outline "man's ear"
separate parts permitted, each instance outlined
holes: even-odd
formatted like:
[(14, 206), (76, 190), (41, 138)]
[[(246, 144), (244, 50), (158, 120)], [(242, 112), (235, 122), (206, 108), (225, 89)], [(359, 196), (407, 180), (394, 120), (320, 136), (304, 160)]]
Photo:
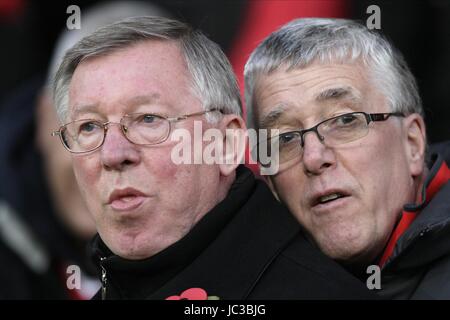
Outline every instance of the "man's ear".
[(245, 157), (244, 159), (247, 139), (247, 129), (244, 120), (240, 116), (233, 114), (227, 114), (222, 116), (221, 120), (221, 127), (223, 134), (223, 157), (221, 163), (219, 164), (220, 170), (222, 175), (227, 176), (234, 172), (239, 165), (244, 163)]
[(406, 150), (408, 160), (411, 173), (414, 177), (418, 176), (422, 174), (424, 169), (424, 165), (426, 148), (426, 130), (424, 121), (422, 117), (418, 114), (415, 113), (408, 116), (404, 119)]

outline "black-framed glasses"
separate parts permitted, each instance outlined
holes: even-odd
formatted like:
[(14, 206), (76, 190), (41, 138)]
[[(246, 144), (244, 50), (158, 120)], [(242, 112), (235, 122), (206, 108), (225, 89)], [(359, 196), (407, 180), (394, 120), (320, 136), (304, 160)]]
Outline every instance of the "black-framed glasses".
[(104, 122), (92, 119), (82, 119), (70, 122), (60, 127), (59, 130), (52, 132), (51, 136), (59, 136), (62, 143), (65, 148), (72, 153), (85, 153), (93, 151), (101, 147), (104, 142), (108, 128), (112, 123), (120, 126), (125, 137), (133, 144), (146, 146), (159, 144), (167, 140), (170, 135), (172, 128), (172, 123), (184, 120), (190, 117), (199, 116), (211, 112), (222, 112), (218, 109), (211, 109), (205, 111), (188, 114), (175, 117), (170, 117), (148, 113), (136, 113), (124, 115), (118, 123), (108, 121)]
[(372, 122), (386, 121), (391, 116), (402, 117), (406, 116), (402, 112), (384, 113), (378, 113), (352, 112), (333, 117), (325, 120), (308, 129), (285, 132), (261, 142), (266, 144), (267, 155), (271, 158), (275, 156), (274, 152), (278, 153), (278, 160), (280, 165), (296, 158), (301, 158), (304, 146), (304, 135), (312, 131), (317, 135), (318, 139), (328, 147), (332, 147), (354, 141), (367, 135), (369, 130), (369, 124)]

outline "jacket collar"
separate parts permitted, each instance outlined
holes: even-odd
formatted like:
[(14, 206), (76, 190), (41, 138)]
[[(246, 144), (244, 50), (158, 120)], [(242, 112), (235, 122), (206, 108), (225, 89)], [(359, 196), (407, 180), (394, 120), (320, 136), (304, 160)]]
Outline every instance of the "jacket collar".
[(204, 289), (209, 296), (217, 296), (221, 299), (246, 299), (264, 272), (284, 248), (299, 232), (299, 225), (291, 216), (273, 197), (267, 186), (262, 182), (258, 180), (256, 189), (248, 201), (241, 209), (218, 237), (195, 261), (159, 290), (148, 298), (153, 299), (164, 299), (173, 295), (178, 295), (186, 289), (197, 287)]
[[(450, 200), (450, 184), (446, 182), (450, 181), (450, 170), (443, 158), (439, 155), (434, 155), (432, 158), (434, 162), (422, 190), (421, 202), (416, 204), (408, 204), (404, 206), (401, 219), (394, 231), (383, 254), (379, 264), (383, 266), (395, 267), (391, 264), (397, 259), (399, 255), (403, 255), (402, 264), (405, 267), (411, 264), (405, 264), (405, 258), (408, 254), (405, 249), (411, 247), (415, 242), (419, 243), (419, 247), (425, 243), (425, 249), (428, 253), (424, 252), (428, 259), (434, 259), (438, 252), (435, 250), (426, 250), (430, 244), (426, 241), (417, 241), (431, 231), (440, 233), (450, 227)], [(418, 247), (416, 247), (413, 254), (414, 258), (411, 262), (412, 264), (425, 263), (425, 257), (418, 259)]]

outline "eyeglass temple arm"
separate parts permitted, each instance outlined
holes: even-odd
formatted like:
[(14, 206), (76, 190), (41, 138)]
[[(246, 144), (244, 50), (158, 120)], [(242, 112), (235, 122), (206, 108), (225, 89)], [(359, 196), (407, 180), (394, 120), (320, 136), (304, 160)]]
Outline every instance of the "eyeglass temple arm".
[(213, 112), (217, 111), (221, 112), (222, 111), (217, 108), (214, 108), (209, 110), (197, 112), (196, 113), (188, 114), (177, 117), (171, 118), (167, 118), (167, 120), (172, 121), (177, 121), (186, 119), (193, 116), (202, 115), (209, 112)]
[(402, 117), (406, 116), (402, 113), (400, 112), (395, 112), (393, 113), (373, 113), (369, 114), (370, 120), (373, 121), (383, 121), (387, 120), (390, 116), (397, 116)]

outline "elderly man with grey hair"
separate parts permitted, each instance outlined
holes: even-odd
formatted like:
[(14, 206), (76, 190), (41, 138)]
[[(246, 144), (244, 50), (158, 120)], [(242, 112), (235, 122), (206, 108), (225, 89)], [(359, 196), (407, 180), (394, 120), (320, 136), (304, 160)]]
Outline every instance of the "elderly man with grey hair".
[(63, 146), (55, 142), (49, 134), (59, 124), (52, 100), (51, 82), (65, 52), (83, 37), (93, 32), (100, 27), (128, 17), (139, 15), (169, 15), (159, 7), (148, 3), (132, 1), (106, 1), (82, 8), (82, 28), (78, 30), (68, 30), (65, 25), (57, 40), (45, 78), (37, 75), (12, 92), (0, 107), (0, 180), (4, 182), (0, 186), (0, 299), (90, 299), (98, 290), (100, 283), (96, 276), (97, 272), (92, 263), (86, 249), (96, 230), (94, 222), (81, 197), (73, 172), (70, 154), (65, 151)]
[[(277, 145), (278, 172), (268, 178), (268, 183), (275, 196), (286, 205), (323, 252), (365, 281), (369, 276), (366, 272), (369, 265), (381, 267), (381, 295), (387, 298), (421, 299), (450, 297), (450, 171), (442, 155), (430, 153), (428, 168), (425, 162), (426, 134), (421, 101), (414, 78), (401, 55), (378, 33), (369, 30), (364, 26), (351, 20), (310, 18), (294, 20), (270, 35), (255, 49), (245, 67), (246, 96), (250, 123), (257, 128), (280, 130), (266, 141)], [(441, 148), (448, 154), (448, 143)]]
[[(83, 197), (95, 221), (98, 233), (92, 244), (101, 270), (102, 287), (96, 298), (107, 299), (251, 299), (358, 298), (370, 297), (369, 292), (358, 281), (307, 241), (295, 220), (272, 196), (265, 184), (255, 179), (251, 172), (240, 164), (244, 152), (245, 125), (241, 115), (241, 104), (236, 81), (229, 63), (220, 48), (201, 33), (178, 21), (154, 17), (135, 17), (107, 26), (84, 38), (67, 52), (55, 77), (54, 86), (55, 105), (63, 125), (53, 134), (59, 136), (64, 147), (71, 153), (75, 175)], [(211, 142), (217, 149), (221, 158), (235, 161), (178, 163), (173, 159), (180, 142), (190, 157), (200, 156), (194, 145), (206, 146), (202, 137), (210, 128), (224, 135)], [(191, 138), (176, 143), (183, 133)]]

